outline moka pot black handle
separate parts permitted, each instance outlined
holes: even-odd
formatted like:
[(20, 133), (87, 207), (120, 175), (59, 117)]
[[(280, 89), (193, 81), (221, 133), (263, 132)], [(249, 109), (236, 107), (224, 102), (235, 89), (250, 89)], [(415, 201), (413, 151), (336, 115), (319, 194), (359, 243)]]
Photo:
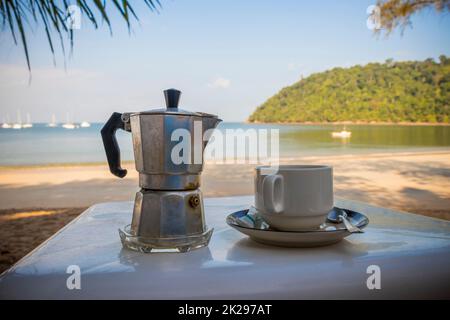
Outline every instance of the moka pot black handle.
[(122, 178), (126, 176), (127, 170), (121, 168), (120, 149), (116, 137), (115, 132), (119, 129), (125, 130), (125, 124), (122, 118), (122, 114), (120, 113), (114, 112), (109, 119), (105, 124), (101, 130), (101, 134), (107, 158), (109, 167), (111, 173), (118, 177)]

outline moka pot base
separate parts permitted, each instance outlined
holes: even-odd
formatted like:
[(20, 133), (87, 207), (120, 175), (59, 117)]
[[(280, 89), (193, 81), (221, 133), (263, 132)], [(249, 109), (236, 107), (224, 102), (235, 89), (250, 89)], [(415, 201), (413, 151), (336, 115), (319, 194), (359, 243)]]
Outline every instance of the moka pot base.
[(203, 201), (202, 193), (199, 189), (178, 191), (156, 190), (142, 189), (136, 193), (132, 221), (132, 223), (119, 230), (120, 237), (123, 245), (128, 248), (145, 253), (157, 251), (172, 252), (185, 252), (208, 245), (213, 229), (208, 229), (205, 223)]

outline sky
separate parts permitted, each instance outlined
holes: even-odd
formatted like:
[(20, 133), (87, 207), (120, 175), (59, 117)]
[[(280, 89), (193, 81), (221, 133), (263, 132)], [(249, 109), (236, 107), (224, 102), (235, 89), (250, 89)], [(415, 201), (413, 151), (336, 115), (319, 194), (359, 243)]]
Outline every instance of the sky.
[(388, 37), (377, 37), (367, 26), (367, 8), (377, 1), (351, 0), (340, 1), (260, 0), (161, 0), (162, 8), (159, 13), (153, 13), (137, 1), (131, 1), (141, 21), (133, 23), (130, 33), (121, 17), (113, 13), (111, 21), (113, 32), (112, 37), (105, 24), (96, 30), (90, 26), (86, 18), (82, 18), (80, 29), (74, 31), (75, 42), (72, 54), (64, 61), (58, 47), (54, 63), (42, 26), (30, 26), (28, 36), (32, 70), (30, 79), (22, 46), (14, 44), (8, 28), (0, 32), (0, 122), (8, 117), (15, 122), (19, 109), (23, 119), (28, 112), (33, 122), (49, 122), (53, 113), (58, 120), (105, 122), (112, 112), (141, 111), (164, 106), (163, 89), (176, 88), (182, 91), (180, 106), (185, 109), (218, 114), (224, 121), (245, 121), (255, 108), (283, 88), (313, 73), (336, 67), (344, 67), (371, 62), (382, 62), (390, 58), (397, 60), (423, 60), (430, 57), (435, 58), (442, 54), (450, 56), (450, 15), (427, 10), (414, 15), (411, 26), (402, 35), (398, 31)]

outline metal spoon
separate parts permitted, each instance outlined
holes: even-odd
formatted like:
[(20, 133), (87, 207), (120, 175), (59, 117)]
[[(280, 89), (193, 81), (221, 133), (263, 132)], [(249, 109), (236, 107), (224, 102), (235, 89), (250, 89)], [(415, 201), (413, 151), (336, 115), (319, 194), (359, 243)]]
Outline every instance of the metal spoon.
[(329, 214), (327, 218), (330, 222), (336, 223), (340, 223), (343, 222), (347, 230), (351, 233), (364, 233), (364, 231), (357, 227), (351, 224), (352, 223), (348, 220), (348, 216), (347, 214), (344, 210), (337, 208), (333, 208), (333, 209)]

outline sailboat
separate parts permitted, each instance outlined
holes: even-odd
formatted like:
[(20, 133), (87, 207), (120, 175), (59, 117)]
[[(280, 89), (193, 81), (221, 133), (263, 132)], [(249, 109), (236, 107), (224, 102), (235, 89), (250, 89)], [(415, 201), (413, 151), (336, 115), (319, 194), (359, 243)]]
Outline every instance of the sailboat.
[(65, 123), (61, 126), (66, 129), (74, 129), (76, 128), (75, 124), (71, 123), (69, 120), (69, 115), (67, 112), (66, 117), (66, 123)]
[(33, 123), (32, 125), (30, 115), (31, 114), (27, 113), (27, 122), (25, 124), (24, 123), (22, 127), (25, 128), (29, 128), (33, 127)]
[(81, 121), (80, 127), (85, 128), (87, 128), (91, 126), (89, 122), (85, 121), (83, 121), (82, 123)]
[(20, 110), (18, 110), (17, 113), (17, 123), (13, 124), (12, 127), (14, 129), (22, 129), (22, 123)]
[(8, 122), (10, 122), (9, 115), (7, 115), (6, 119), (6, 123), (4, 119), (1, 127), (4, 129), (8, 129), (11, 128), (11, 124)]
[(56, 122), (56, 118), (55, 114), (52, 114), (52, 121), (46, 125), (49, 127), (56, 127), (59, 125)]
[(351, 136), (351, 132), (346, 130), (344, 126), (344, 129), (342, 131), (338, 132), (332, 132), (331, 134), (333, 138), (341, 138), (345, 139), (346, 138), (350, 138)]

